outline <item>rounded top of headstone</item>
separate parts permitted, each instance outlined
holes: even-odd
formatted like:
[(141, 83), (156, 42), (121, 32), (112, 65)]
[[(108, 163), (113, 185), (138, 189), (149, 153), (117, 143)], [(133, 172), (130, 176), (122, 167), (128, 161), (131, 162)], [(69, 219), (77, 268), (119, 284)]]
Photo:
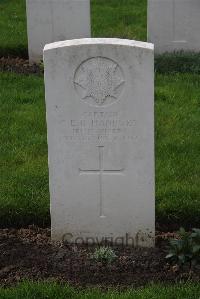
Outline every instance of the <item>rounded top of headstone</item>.
[(62, 41), (52, 43), (45, 45), (44, 50), (45, 51), (52, 50), (50, 49), (69, 47), (85, 45), (115, 45), (133, 47), (151, 50), (153, 51), (154, 49), (154, 45), (150, 43), (133, 40), (126, 39), (110, 38), (84, 38), (82, 39), (77, 39)]

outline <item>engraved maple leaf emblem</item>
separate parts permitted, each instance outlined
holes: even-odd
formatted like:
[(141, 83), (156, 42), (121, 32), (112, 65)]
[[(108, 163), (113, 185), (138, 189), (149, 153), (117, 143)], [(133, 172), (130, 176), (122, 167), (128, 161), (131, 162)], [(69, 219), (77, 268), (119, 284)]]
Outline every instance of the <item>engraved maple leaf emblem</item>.
[(81, 87), (82, 91), (82, 99), (93, 99), (97, 105), (103, 105), (108, 98), (117, 99), (119, 94), (119, 90), (120, 86), (124, 83), (123, 77), (120, 69), (118, 65), (113, 61), (106, 58), (99, 57), (90, 59), (81, 65), (76, 77), (75, 83)]

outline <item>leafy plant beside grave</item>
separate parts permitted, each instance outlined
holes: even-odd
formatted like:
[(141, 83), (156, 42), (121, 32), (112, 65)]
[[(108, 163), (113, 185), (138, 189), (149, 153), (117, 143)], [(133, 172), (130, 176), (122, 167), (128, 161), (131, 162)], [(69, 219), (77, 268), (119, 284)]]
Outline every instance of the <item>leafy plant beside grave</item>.
[(186, 264), (190, 264), (190, 268), (198, 264), (200, 264), (200, 229), (194, 228), (193, 228), (191, 232), (186, 232), (184, 228), (180, 228), (180, 229), (177, 233), (177, 238), (169, 240), (169, 252), (166, 257), (166, 259), (168, 259), (173, 263), (179, 264), (181, 266)]
[(96, 248), (93, 254), (90, 255), (90, 258), (96, 262), (100, 262), (104, 264), (111, 264), (117, 257), (117, 256), (112, 248), (103, 246), (103, 247)]

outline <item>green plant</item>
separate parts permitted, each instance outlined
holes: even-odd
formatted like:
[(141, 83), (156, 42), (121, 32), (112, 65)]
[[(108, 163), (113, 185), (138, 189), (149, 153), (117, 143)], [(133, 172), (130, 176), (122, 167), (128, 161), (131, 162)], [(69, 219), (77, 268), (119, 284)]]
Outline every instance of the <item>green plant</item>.
[(200, 229), (196, 229), (196, 228), (192, 229), (192, 232), (186, 232), (184, 228), (180, 228), (178, 232), (178, 238), (174, 239), (170, 239), (169, 244), (169, 252), (166, 258), (172, 260), (172, 261), (181, 265), (185, 264), (190, 263), (190, 266), (194, 265), (200, 262)]
[(91, 258), (97, 262), (107, 263), (109, 264), (113, 262), (117, 257), (113, 249), (109, 247), (99, 247), (101, 248), (96, 248), (93, 254), (91, 254)]
[(193, 248), (192, 246), (192, 251), (193, 255), (194, 263), (197, 262), (199, 262), (200, 264), (200, 229), (198, 229), (194, 228), (192, 231), (191, 236), (192, 242)]

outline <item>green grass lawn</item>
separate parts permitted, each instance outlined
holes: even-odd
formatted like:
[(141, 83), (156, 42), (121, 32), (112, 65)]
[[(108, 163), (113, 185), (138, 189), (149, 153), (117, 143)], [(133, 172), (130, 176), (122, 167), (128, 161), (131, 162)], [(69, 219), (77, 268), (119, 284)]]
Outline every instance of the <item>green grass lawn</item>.
[(0, 56), (7, 56), (11, 54), (14, 55), (18, 55), (27, 57), (27, 38), (26, 21), (26, 17), (25, 0), (0, 0)]
[(91, 6), (92, 28), (92, 36), (97, 37), (115, 37), (133, 39), (146, 41), (146, 30), (147, 0), (91, 0)]
[(0, 114), (0, 161), (2, 177), (0, 183), (0, 225), (24, 225), (34, 222), (40, 224), (47, 224), (49, 220), (48, 216), (49, 212), (48, 176), (47, 155), (47, 148), (45, 116), (43, 78), (35, 76), (26, 76), (2, 73), (0, 75), (0, 103), (1, 107)]
[[(146, 0), (91, 0), (92, 35), (95, 37), (119, 37), (142, 40), (146, 40)], [(0, 0), (0, 56), (16, 55), (24, 57), (27, 57), (27, 41), (26, 18), (25, 0)]]
[[(9, 73), (0, 73), (0, 121), (1, 125), (0, 134), (0, 163), (2, 176), (0, 183), (0, 222), (0, 226), (15, 225), (26, 225), (33, 222), (40, 225), (49, 224), (49, 200), (46, 131), (44, 95), (43, 78), (33, 75), (29, 76)], [(198, 226), (200, 211), (200, 179), (198, 174), (200, 159), (199, 155), (200, 147), (198, 136), (200, 129), (200, 115), (198, 106), (200, 95), (200, 76), (191, 74), (178, 74), (170, 75), (158, 74), (156, 78), (156, 196), (157, 219), (162, 223)]]
[(179, 223), (179, 225), (196, 226), (200, 225), (199, 217), (200, 213), (200, 178), (199, 174), (200, 156), (199, 157), (200, 149), (199, 135), (200, 129), (200, 108), (199, 104), (200, 94), (200, 76), (191, 74), (181, 74), (165, 75), (158, 75), (155, 83), (156, 91), (155, 97), (156, 111), (156, 196), (157, 218), (158, 222), (168, 224)]
[(73, 288), (68, 286), (61, 286), (57, 284), (53, 283), (27, 283), (29, 282), (20, 284), (17, 288), (0, 289), (0, 299), (17, 299), (21, 298), (26, 299), (67, 299), (108, 299), (200, 299), (200, 284), (183, 284), (171, 286), (154, 285), (147, 287), (135, 290), (131, 289), (127, 291), (123, 292), (112, 291), (104, 292), (97, 289), (79, 290)]

